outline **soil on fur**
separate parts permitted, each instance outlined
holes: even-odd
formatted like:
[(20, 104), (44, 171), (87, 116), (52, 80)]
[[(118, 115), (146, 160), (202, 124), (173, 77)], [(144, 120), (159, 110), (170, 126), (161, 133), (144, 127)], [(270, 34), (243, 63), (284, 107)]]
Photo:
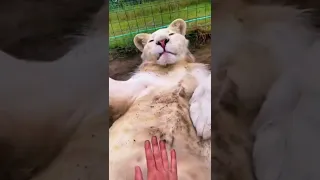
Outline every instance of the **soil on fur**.
[[(137, 68), (137, 66), (141, 64), (141, 61), (140, 54), (136, 54), (136, 55), (129, 57), (120, 57), (112, 59), (113, 60), (109, 62), (109, 77), (110, 77), (117, 80), (126, 80), (130, 77), (132, 72)], [(195, 48), (191, 49), (191, 51), (195, 57), (196, 58), (196, 62), (208, 64), (211, 64), (211, 47), (210, 43), (208, 43), (203, 45), (199, 48)]]

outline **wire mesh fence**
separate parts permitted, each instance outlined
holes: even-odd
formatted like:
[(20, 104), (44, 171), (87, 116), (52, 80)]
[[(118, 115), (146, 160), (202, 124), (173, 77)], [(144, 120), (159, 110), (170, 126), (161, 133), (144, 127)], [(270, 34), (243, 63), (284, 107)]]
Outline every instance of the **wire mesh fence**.
[(150, 33), (158, 29), (164, 28), (177, 18), (183, 18), (187, 23), (189, 32), (195, 29), (207, 30), (211, 30), (211, 0), (109, 0), (109, 49), (132, 47), (133, 45), (133, 39), (136, 34), (141, 33)]

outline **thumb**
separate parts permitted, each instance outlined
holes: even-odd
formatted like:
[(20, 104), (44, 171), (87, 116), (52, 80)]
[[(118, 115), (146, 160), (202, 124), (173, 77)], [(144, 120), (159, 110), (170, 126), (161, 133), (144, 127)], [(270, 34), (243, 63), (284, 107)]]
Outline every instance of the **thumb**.
[(141, 169), (139, 166), (136, 166), (135, 169), (135, 180), (143, 180), (143, 177)]

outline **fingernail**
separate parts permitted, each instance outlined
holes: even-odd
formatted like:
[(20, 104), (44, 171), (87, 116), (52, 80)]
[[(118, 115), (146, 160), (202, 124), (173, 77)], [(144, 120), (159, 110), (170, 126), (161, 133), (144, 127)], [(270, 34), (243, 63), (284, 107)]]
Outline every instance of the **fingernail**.
[(148, 139), (146, 142), (145, 140), (145, 148), (150, 148), (150, 143)]
[(153, 136), (152, 139), (153, 142), (157, 142), (157, 137), (155, 136)]
[(166, 147), (166, 145), (164, 141), (162, 139), (160, 142), (160, 147), (165, 149)]

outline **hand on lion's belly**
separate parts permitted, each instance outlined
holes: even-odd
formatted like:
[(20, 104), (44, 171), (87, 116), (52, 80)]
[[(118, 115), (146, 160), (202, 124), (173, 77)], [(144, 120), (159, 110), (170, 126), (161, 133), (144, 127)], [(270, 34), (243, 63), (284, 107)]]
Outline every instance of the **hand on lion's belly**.
[[(149, 140), (148, 139), (145, 143), (145, 153), (147, 168), (147, 174), (148, 180), (158, 180), (156, 179), (165, 180), (176, 180), (178, 179), (177, 172), (177, 163), (175, 150), (173, 148), (170, 152), (170, 161), (167, 153), (167, 149), (164, 141), (158, 141), (156, 136), (151, 137), (151, 144)], [(136, 165), (135, 170), (135, 180), (143, 180), (143, 175), (140, 167)]]

